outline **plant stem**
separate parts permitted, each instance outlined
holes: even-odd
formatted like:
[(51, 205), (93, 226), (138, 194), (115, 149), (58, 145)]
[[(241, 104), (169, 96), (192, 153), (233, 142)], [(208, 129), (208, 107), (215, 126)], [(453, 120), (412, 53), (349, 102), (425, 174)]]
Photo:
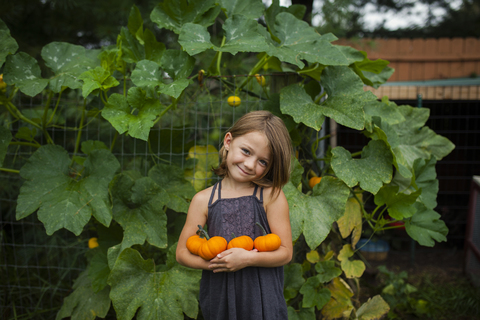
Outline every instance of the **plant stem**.
[[(219, 53), (217, 57), (216, 68), (217, 68), (217, 72), (220, 76), (221, 75), (220, 70), (221, 60), (222, 56), (222, 52), (220, 50)], [(220, 47), (223, 47), (225, 43), (226, 39), (225, 35), (224, 37), (223, 35), (222, 41)]]
[(47, 122), (47, 118), (48, 112), (53, 95), (53, 91), (50, 91), (48, 97), (46, 104), (45, 103), (44, 111), (42, 119), (42, 126), (44, 130), (45, 130)]
[(351, 156), (352, 157), (356, 157), (361, 155), (362, 151), (357, 151), (359, 152), (352, 153)]
[[(82, 132), (82, 129), (80, 129), (77, 135), (77, 137), (74, 151), (71, 162), (71, 164), (72, 166), (74, 161), (74, 157), (77, 153), (79, 148)], [(86, 99), (84, 99), (83, 109), (82, 110), (82, 114), (80, 122), (80, 128), (82, 128), (84, 121), (85, 117), (86, 105)]]
[(49, 125), (53, 120), (55, 114), (58, 108), (59, 104), (63, 91), (64, 90), (60, 91), (54, 110), (49, 120), (46, 124), (47, 125)]
[(208, 234), (201, 226), (202, 225), (198, 225), (199, 230), (202, 234), (203, 233), (207, 240), (211, 239), (210, 238)]
[(272, 57), (266, 55), (264, 58), (260, 59), (257, 63), (251, 70), (246, 78), (241, 84), (235, 91), (235, 96), (252, 78), (252, 76), (256, 74)]
[(264, 237), (266, 235), (267, 235), (266, 231), (262, 225), (258, 222), (256, 222), (256, 225), (260, 226), (261, 230), (262, 229)]
[(0, 171), (8, 172), (12, 173), (16, 173), (18, 174), (21, 172), (18, 170), (5, 168), (1, 168), (0, 166)]
[(326, 95), (326, 90), (323, 94), (316, 98), (314, 102), (317, 104), (318, 104), (321, 99)]
[(113, 149), (116, 142), (117, 138), (119, 134), (117, 130), (115, 130), (115, 134), (113, 139), (111, 143), (110, 150), (110, 152), (113, 152)]
[(46, 129), (29, 119), (24, 116), (17, 108), (15, 105), (13, 105), (9, 100), (6, 104), (7, 108), (16, 118), (28, 123), (35, 127), (43, 132), (45, 137), (46, 137), (47, 143), (52, 144), (53, 144), (53, 141), (48, 133)]

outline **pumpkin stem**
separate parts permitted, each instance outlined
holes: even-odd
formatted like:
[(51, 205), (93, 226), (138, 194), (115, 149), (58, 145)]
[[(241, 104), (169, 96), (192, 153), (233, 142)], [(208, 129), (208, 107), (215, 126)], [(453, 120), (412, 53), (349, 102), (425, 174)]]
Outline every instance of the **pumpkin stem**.
[[(201, 226), (202, 225), (198, 225), (199, 230), (196, 232), (200, 232), (208, 241), (210, 238), (208, 234)], [(202, 235), (199, 236), (202, 237)]]
[(235, 234), (232, 232), (232, 234), (233, 238), (236, 238)]
[(258, 222), (256, 222), (256, 225), (260, 226), (261, 230), (262, 229), (264, 237), (266, 235), (267, 235), (266, 231), (262, 225)]

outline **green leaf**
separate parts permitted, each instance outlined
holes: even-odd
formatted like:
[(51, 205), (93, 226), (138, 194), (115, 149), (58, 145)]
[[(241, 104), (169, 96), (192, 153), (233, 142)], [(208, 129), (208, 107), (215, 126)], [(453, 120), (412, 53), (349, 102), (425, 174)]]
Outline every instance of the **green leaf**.
[(113, 94), (109, 97), (108, 102), (102, 110), (102, 116), (111, 123), (114, 128), (121, 134), (127, 132), (130, 136), (147, 141), (150, 130), (154, 124), (154, 120), (161, 114), (165, 107), (161, 105), (160, 101), (156, 99), (148, 98), (145, 91), (138, 87), (131, 87), (128, 92), (127, 98), (120, 94)]
[(113, 214), (116, 221), (121, 225), (124, 230), (124, 237), (122, 243), (122, 250), (136, 244), (142, 245), (145, 241), (159, 248), (167, 248), (167, 231), (166, 227), (167, 219), (166, 215), (164, 211), (164, 207), (170, 200), (167, 192), (158, 185), (149, 177), (141, 177), (137, 179), (130, 174), (126, 173), (122, 173), (116, 177), (112, 184), (113, 204)]
[(37, 132), (37, 129), (34, 127), (31, 128), (27, 127), (20, 127), (15, 135), (15, 137), (18, 139), (22, 139), (31, 142), (35, 140), (35, 136)]
[(329, 260), (331, 261), (323, 261), (316, 264), (315, 265), (315, 269), (318, 274), (316, 276), (321, 283), (326, 283), (339, 276), (342, 274), (342, 270), (336, 267), (335, 265), (335, 261)]
[(296, 263), (292, 263), (284, 266), (284, 296), (286, 301), (295, 298), (297, 295), (299, 290), (305, 282), (305, 280), (303, 277), (303, 272), (301, 264)]
[(377, 295), (372, 298), (368, 299), (368, 301), (361, 306), (356, 312), (356, 316), (357, 316), (359, 320), (373, 320), (380, 319), (390, 311), (390, 307), (383, 299), (381, 295)]
[(283, 189), (289, 204), (293, 240), (296, 240), (303, 233), (307, 244), (313, 251), (327, 236), (331, 229), (333, 222), (339, 219), (344, 212), (350, 190), (341, 180), (327, 176), (322, 179), (322, 183), (314, 187), (312, 196), (308, 196), (299, 191), (290, 181)]
[(315, 307), (319, 310), (321, 310), (325, 304), (329, 301), (331, 296), (329, 290), (323, 286), (322, 282), (318, 279), (319, 278), (315, 276), (307, 279), (305, 283), (301, 287), (300, 291), (303, 295), (302, 306), (304, 308), (308, 308)]
[(391, 185), (383, 186), (375, 196), (374, 201), (377, 206), (387, 205), (387, 209), (390, 216), (395, 219), (400, 220), (411, 217), (416, 213), (416, 209), (413, 205), (421, 193), (421, 189), (412, 193), (408, 194), (404, 193), (398, 193), (400, 187)]
[(46, 65), (52, 70), (55, 75), (50, 80), (49, 85), (52, 90), (57, 93), (66, 87), (73, 89), (77, 89), (82, 87), (82, 82), (79, 80), (79, 76), (90, 69), (96, 67), (95, 63), (86, 57), (86, 50), (84, 47), (67, 43), (59, 42), (52, 42), (43, 47), (41, 53)]
[(275, 19), (278, 14), (282, 12), (288, 12), (294, 15), (298, 19), (302, 20), (305, 14), (306, 10), (306, 6), (302, 5), (293, 5), (287, 8), (285, 7), (281, 7), (278, 0), (274, 0), (270, 6), (265, 12), (265, 21), (267, 25), (268, 29), (272, 34), (275, 41), (280, 41), (274, 33)]
[(263, 2), (260, 0), (220, 0), (220, 5), (225, 11), (227, 17), (231, 17), (235, 15), (242, 15), (250, 19), (257, 19), (261, 17), (265, 8)]
[(310, 308), (300, 308), (299, 310), (295, 310), (292, 306), (288, 306), (287, 311), (288, 309), (288, 319), (291, 320), (315, 320), (316, 318), (315, 313), (315, 309), (314, 307)]
[(154, 88), (158, 86), (162, 83), (163, 76), (158, 64), (152, 61), (146, 60), (142, 60), (137, 63), (131, 75), (131, 79), (133, 83), (137, 86), (142, 87), (147, 87)]
[(323, 114), (328, 117), (345, 126), (355, 129), (360, 130), (364, 129), (365, 121), (365, 114), (363, 108), (366, 103), (377, 99), (375, 95), (369, 91), (363, 91), (363, 84), (359, 77), (348, 67), (334, 67), (328, 66), (323, 73), (321, 82), (327, 93), (327, 99), (322, 104)]
[(297, 84), (293, 84), (281, 89), (280, 95), (280, 107), (282, 112), (291, 116), (297, 123), (301, 122), (310, 127), (318, 131), (320, 130), (325, 119), (324, 111), (323, 108), (312, 100), (311, 96), (306, 93), (305, 89)]
[[(263, 52), (268, 50), (268, 46), (265, 37), (257, 31), (259, 26), (257, 20), (252, 20), (242, 15), (233, 15), (227, 19), (222, 27), (225, 31), (226, 42), (225, 42), (224, 46), (214, 49), (223, 52), (228, 52), (234, 55), (240, 52)], [(243, 4), (248, 1), (242, 1)]]
[[(335, 45), (335, 46), (345, 57), (349, 62), (349, 65), (357, 63), (363, 61), (365, 58), (361, 51), (349, 46)], [(334, 39), (333, 41), (334, 41), (338, 39)]]
[(192, 56), (207, 50), (208, 49), (213, 49), (215, 46), (211, 43), (210, 38), (210, 34), (206, 27), (199, 25), (191, 23), (186, 23), (181, 29), (178, 42), (187, 53)]
[(161, 186), (165, 189), (169, 196), (170, 201), (168, 202), (167, 206), (177, 212), (181, 212), (188, 213), (189, 204), (196, 192), (191, 183), (185, 179), (183, 169), (175, 165), (168, 165), (159, 163), (148, 172), (148, 176), (160, 186)]
[(149, 18), (161, 28), (165, 28), (173, 31), (178, 34), (179, 34), (183, 26), (188, 23), (195, 23), (205, 27), (211, 26), (214, 22), (221, 9), (218, 5), (217, 7), (215, 0), (164, 0), (155, 7)]
[(104, 142), (100, 141), (89, 140), (87, 141), (82, 142), (81, 146), (81, 150), (84, 154), (88, 155), (92, 153), (94, 149), (95, 150), (99, 150), (102, 149), (109, 150), (109, 149), (105, 144)]
[(105, 318), (110, 308), (110, 300), (109, 295), (110, 291), (110, 287), (106, 287), (102, 290), (98, 292), (93, 291), (91, 282), (87, 275), (87, 271), (83, 271), (75, 281), (73, 287), (74, 291), (69, 296), (64, 299), (64, 302), (59, 312), (57, 313), (56, 320), (59, 320), (68, 317), (72, 320), (94, 320), (96, 317)]
[(195, 59), (183, 51), (170, 49), (171, 50), (166, 50), (162, 57), (161, 61), (161, 65), (171, 78), (175, 80), (180, 79), (185, 79), (190, 76), (194, 68), (195, 64)]
[(448, 229), (445, 224), (440, 218), (441, 216), (436, 212), (431, 209), (429, 209), (422, 204), (417, 202), (415, 205), (416, 211), (417, 211), (413, 217), (405, 222), (405, 227), (408, 234), (411, 238), (417, 241), (420, 245), (433, 247), (436, 241), (438, 242), (447, 241)]
[(130, 63), (135, 63), (145, 59), (146, 58), (144, 46), (137, 40), (136, 36), (132, 35), (127, 28), (122, 27), (120, 34), (118, 37), (117, 42), (119, 42), (122, 54), (121, 53), (121, 57), (125, 62)]
[(192, 178), (192, 183), (194, 187), (197, 192), (202, 190), (210, 183), (213, 176), (211, 169), (212, 167), (215, 168), (219, 165), (219, 161), (218, 150), (214, 146), (210, 145), (204, 146), (197, 145), (190, 148), (188, 153), (187, 160), (192, 159), (196, 161), (195, 170), (186, 170), (185, 175), (187, 177)]
[(300, 185), (302, 181), (302, 177), (304, 170), (303, 166), (300, 163), (297, 158), (294, 158), (292, 161), (292, 172), (290, 176), (290, 181), (296, 186)]
[(368, 145), (363, 148), (362, 152), (361, 159), (352, 159), (350, 152), (342, 147), (337, 147), (332, 150), (333, 155), (331, 164), (335, 174), (347, 184), (351, 188), (359, 184), (360, 188), (370, 192), (376, 194), (383, 185), (383, 183), (388, 183), (392, 180), (393, 168), (392, 166), (393, 158), (389, 148), (383, 141), (378, 140), (376, 141), (370, 141)]
[(119, 85), (119, 83), (114, 77), (110, 75), (109, 71), (106, 70), (99, 66), (94, 69), (83, 72), (78, 78), (83, 80), (82, 93), (83, 97), (85, 98), (93, 92), (93, 91), (98, 89), (105, 90)]
[(133, 5), (130, 10), (127, 28), (132, 35), (136, 36), (139, 30), (143, 33), (143, 20), (140, 12), (137, 6)]
[(325, 65), (335, 65), (348, 66), (350, 63), (337, 47), (331, 44), (332, 38), (328, 35), (324, 36), (320, 36), (313, 27), (310, 26), (304, 21), (287, 12), (280, 12), (275, 19), (274, 34), (280, 40), (280, 44), (273, 41), (270, 42), (270, 47), (267, 53), (271, 56), (275, 56), (281, 60), (295, 65), (302, 69), (305, 64), (300, 60), (304, 59), (311, 63), (319, 63)]
[(360, 278), (365, 270), (365, 264), (360, 260), (350, 260), (349, 258), (353, 256), (354, 252), (350, 244), (345, 244), (340, 251), (338, 256), (338, 260), (341, 261), (341, 267), (344, 272), (347, 278)]
[(387, 82), (388, 79), (392, 76), (395, 71), (396, 70), (390, 67), (385, 67), (381, 72), (377, 74), (372, 72), (367, 71), (363, 71), (361, 76), (362, 80), (365, 83), (371, 86), (376, 89), (377, 89), (382, 85)]
[(15, 54), (19, 47), (16, 41), (12, 36), (11, 38), (10, 32), (8, 28), (4, 22), (0, 19), (0, 43), (2, 44), (0, 47), (0, 68), (2, 67), (5, 62), (8, 55), (12, 55)]
[(82, 231), (92, 215), (101, 223), (107, 227), (110, 223), (112, 216), (110, 199), (107, 186), (120, 166), (117, 160), (109, 150), (94, 150), (87, 158), (84, 164), (85, 168), (81, 180), (72, 179), (69, 174), (71, 161), (66, 150), (56, 145), (45, 145), (36, 150), (19, 172), (21, 176), (25, 181), (21, 188), (17, 203), (16, 214), (17, 220), (26, 217), (38, 209), (38, 219), (44, 223), (48, 236), (61, 228), (65, 228), (78, 236)]
[[(389, 61), (380, 59), (373, 61), (367, 58), (367, 53), (363, 51), (359, 51), (364, 57), (364, 59), (360, 61), (356, 61), (352, 66), (352, 68), (362, 80), (365, 84), (373, 87), (377, 88), (386, 81), (391, 74), (393, 74), (393, 69), (388, 67)], [(389, 73), (388, 77), (384, 77)]]
[(41, 71), (37, 62), (34, 58), (23, 52), (20, 52), (14, 55), (7, 55), (6, 62), (4, 68), (4, 82), (10, 85), (16, 85), (22, 93), (32, 97), (43, 91), (49, 82), (49, 80), (41, 78)]
[(145, 58), (149, 60), (153, 61), (160, 65), (161, 64), (161, 60), (166, 49), (165, 45), (162, 43), (157, 41), (156, 38), (155, 34), (150, 30), (149, 29), (145, 29), (143, 36), (144, 38), (144, 42)]
[[(162, 268), (163, 272), (156, 272), (154, 260), (144, 260), (138, 251), (128, 248), (123, 251), (118, 258), (112, 271), (108, 282), (111, 286), (110, 296), (119, 320), (129, 320), (135, 316), (137, 320), (158, 319), (184, 320), (184, 314), (191, 318), (196, 318), (198, 313), (198, 305), (199, 283), (202, 271), (183, 267), (175, 263), (171, 268)], [(175, 246), (170, 250), (169, 255), (174, 255)]]
[(5, 128), (5, 127), (0, 125), (0, 167), (4, 166), (3, 165), (3, 162), (7, 154), (8, 148), (9, 145), (12, 139), (12, 135), (9, 129)]

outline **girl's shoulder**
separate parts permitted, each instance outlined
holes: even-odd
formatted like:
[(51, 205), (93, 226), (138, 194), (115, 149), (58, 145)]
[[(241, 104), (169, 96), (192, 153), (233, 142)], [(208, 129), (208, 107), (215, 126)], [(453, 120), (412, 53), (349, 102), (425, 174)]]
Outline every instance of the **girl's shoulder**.
[(263, 194), (264, 204), (266, 208), (270, 207), (272, 205), (277, 203), (284, 204), (286, 203), (286, 197), (282, 189), (281, 189), (276, 192), (275, 193), (273, 187), (266, 187), (264, 188), (263, 189)]
[(192, 200), (192, 203), (195, 202), (199, 204), (204, 203), (204, 202), (208, 204), (209, 199), (213, 189), (213, 186), (211, 186), (196, 193)]

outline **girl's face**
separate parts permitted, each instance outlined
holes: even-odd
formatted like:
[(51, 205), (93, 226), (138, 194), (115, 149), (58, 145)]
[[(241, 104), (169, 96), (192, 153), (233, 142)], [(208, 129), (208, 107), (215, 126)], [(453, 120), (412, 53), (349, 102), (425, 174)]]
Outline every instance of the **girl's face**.
[(264, 174), (271, 160), (270, 150), (266, 136), (262, 132), (254, 131), (233, 139), (231, 134), (227, 133), (224, 139), (224, 147), (228, 152), (226, 161), (228, 169), (228, 175), (238, 182), (249, 182), (257, 180)]

